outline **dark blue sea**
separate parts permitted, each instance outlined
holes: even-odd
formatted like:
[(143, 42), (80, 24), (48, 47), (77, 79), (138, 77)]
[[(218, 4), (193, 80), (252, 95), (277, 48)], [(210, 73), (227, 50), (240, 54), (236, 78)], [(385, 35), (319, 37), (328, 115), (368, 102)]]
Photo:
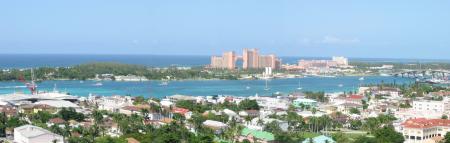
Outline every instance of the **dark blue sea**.
[[(87, 55), (65, 54), (0, 54), (0, 68), (19, 68), (42, 67), (64, 67), (87, 63), (98, 62), (114, 62), (132, 64), (136, 64), (154, 67), (181, 66), (202, 66), (206, 65), (210, 63), (210, 56), (168, 55)], [(406, 63), (429, 62), (450, 62), (450, 60), (430, 60), (424, 59), (420, 60), (414, 59), (386, 59), (364, 58), (349, 58), (350, 61), (375, 62), (379, 63), (394, 62)], [(330, 57), (281, 57), (283, 63), (287, 63), (294, 64), (300, 59), (330, 59)]]

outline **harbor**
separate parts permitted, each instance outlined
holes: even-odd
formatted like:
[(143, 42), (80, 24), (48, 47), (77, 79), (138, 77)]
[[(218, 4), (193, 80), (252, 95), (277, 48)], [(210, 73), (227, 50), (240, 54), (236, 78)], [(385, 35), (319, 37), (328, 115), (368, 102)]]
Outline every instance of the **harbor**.
[[(387, 84), (391, 83), (400, 84), (407, 84), (414, 83), (415, 79), (387, 76), (365, 76), (362, 81), (360, 76), (342, 76), (340, 77), (310, 77), (283, 79), (255, 80), (198, 80), (162, 81), (154, 81), (156, 80), (138, 82), (116, 81), (93, 81), (89, 80), (85, 81), (77, 80), (52, 80), (39, 82), (37, 86), (39, 91), (53, 91), (56, 85), (59, 91), (78, 96), (88, 96), (89, 94), (106, 96), (117, 95), (128, 95), (160, 98), (176, 94), (200, 96), (219, 95), (244, 96), (252, 96), (257, 94), (262, 95), (271, 95), (278, 92), (287, 94), (293, 92), (302, 91), (345, 92), (356, 91), (361, 84), (376, 84), (382, 82)], [(14, 81), (5, 81), (0, 83), (0, 94), (22, 93), (29, 93), (28, 89), (24, 86), (22, 82)]]

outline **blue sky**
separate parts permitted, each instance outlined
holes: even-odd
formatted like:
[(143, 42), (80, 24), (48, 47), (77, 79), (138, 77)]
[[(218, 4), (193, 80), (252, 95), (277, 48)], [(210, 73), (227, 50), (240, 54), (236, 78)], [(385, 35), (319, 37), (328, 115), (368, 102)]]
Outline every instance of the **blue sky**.
[(359, 0), (313, 0), (309, 1), (297, 0), (164, 0), (160, 1), (142, 0), (78, 0), (72, 1), (50, 0), (27, 1), (13, 0), (0, 2), (0, 53), (27, 53), (106, 54), (166, 54), (189, 55), (216, 55), (224, 51), (233, 50), (240, 52), (242, 48), (249, 47), (259, 48), (262, 53), (275, 53), (282, 56), (299, 56), (322, 57), (337, 55), (352, 57), (387, 58), (418, 58), (437, 59), (442, 58), (449, 59), (450, 49), (450, 1), (442, 0), (427, 1), (419, 0), (379, 0), (370, 2)]

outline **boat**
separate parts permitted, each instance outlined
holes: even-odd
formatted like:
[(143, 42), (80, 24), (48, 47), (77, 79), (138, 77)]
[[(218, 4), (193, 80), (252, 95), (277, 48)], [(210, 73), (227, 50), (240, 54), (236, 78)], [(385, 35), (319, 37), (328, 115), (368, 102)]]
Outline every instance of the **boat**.
[(343, 84), (338, 84), (338, 87), (343, 87)]
[(93, 84), (93, 86), (100, 86), (104, 85), (100, 82), (96, 82), (98, 83)]
[(299, 80), (298, 87), (297, 89), (299, 90), (302, 90), (302, 87), (300, 86), (300, 82)]
[(246, 86), (246, 88), (248, 91), (251, 87), (250, 86)]
[(159, 85), (163, 86), (167, 86), (169, 83), (166, 81), (164, 81), (159, 84)]
[(382, 76), (387, 77), (392, 75), (390, 75), (385, 73), (381, 73), (380, 76)]
[(359, 80), (362, 81), (366, 79), (364, 77), (360, 77)]
[(84, 83), (85, 82), (81, 80), (80, 83)]
[(264, 90), (268, 91), (269, 90), (271, 89), (268, 87), (268, 80), (265, 80), (265, 86)]

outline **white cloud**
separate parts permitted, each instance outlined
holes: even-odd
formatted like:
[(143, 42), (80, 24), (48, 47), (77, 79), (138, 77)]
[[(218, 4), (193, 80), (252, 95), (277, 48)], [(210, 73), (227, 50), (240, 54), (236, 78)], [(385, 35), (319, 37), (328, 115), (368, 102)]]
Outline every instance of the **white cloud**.
[(351, 44), (358, 43), (361, 41), (357, 38), (352, 38), (348, 39), (344, 38), (340, 38), (335, 36), (326, 35), (328, 36), (326, 36), (320, 41), (321, 43), (330, 44)]

